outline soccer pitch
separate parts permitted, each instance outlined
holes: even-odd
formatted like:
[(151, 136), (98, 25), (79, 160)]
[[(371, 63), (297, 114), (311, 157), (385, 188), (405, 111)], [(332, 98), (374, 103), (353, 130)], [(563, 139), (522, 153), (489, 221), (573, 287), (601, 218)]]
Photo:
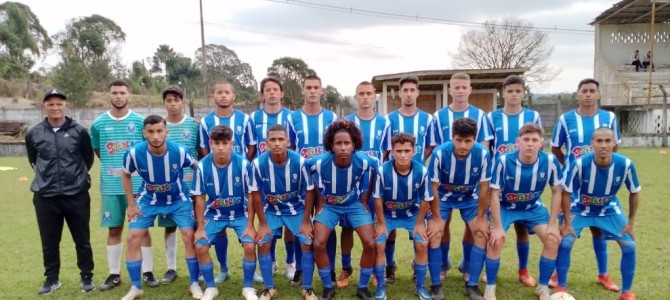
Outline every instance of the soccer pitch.
[[(62, 287), (51, 295), (39, 297), (36, 292), (44, 282), (41, 247), (30, 189), (33, 173), (25, 157), (0, 157), (0, 167), (14, 167), (18, 170), (0, 171), (0, 227), (2, 234), (2, 249), (0, 259), (0, 299), (120, 299), (130, 287), (125, 265), (125, 254), (122, 266), (122, 285), (106, 293), (98, 290), (85, 294), (80, 291), (74, 244), (68, 230), (64, 230), (61, 246), (61, 275)], [(670, 287), (664, 283), (670, 275), (670, 248), (662, 242), (670, 235), (670, 225), (663, 225), (670, 209), (664, 188), (669, 186), (670, 154), (666, 154), (663, 149), (628, 149), (619, 151), (634, 160), (642, 188), (640, 205), (636, 221), (637, 269), (633, 290), (640, 299), (664, 299), (670, 295)], [(585, 230), (583, 236), (575, 244), (568, 281), (568, 291), (578, 299), (617, 299), (616, 293), (606, 291), (596, 283), (597, 270), (589, 231)], [(510, 229), (502, 257), (497, 286), (498, 299), (536, 299), (533, 288), (524, 287), (517, 279), (517, 261), (514, 232)], [(92, 200), (91, 225), (91, 242), (95, 259), (94, 282), (98, 285), (107, 277), (106, 242), (106, 230), (100, 227), (99, 163), (97, 159), (92, 174), (93, 185), (90, 191)], [(405, 230), (401, 230), (398, 235), (396, 259), (398, 266), (396, 282), (388, 285), (389, 299), (415, 299), (411, 267), (413, 251)], [(228, 230), (230, 241), (228, 262), (233, 278), (217, 286), (221, 295), (217, 299), (239, 299), (242, 286), (241, 259), (243, 255), (241, 246), (235, 242), (234, 231)], [(188, 274), (183, 255), (183, 247), (179, 241), (178, 263), (179, 279), (173, 283), (155, 288), (145, 287), (145, 299), (191, 299), (188, 289)], [(154, 250), (154, 274), (159, 278), (166, 270), (162, 228), (151, 228)], [(337, 290), (337, 299), (354, 299), (355, 295), (361, 249), (359, 240), (356, 236), (352, 262), (355, 271), (348, 288)], [(462, 292), (464, 284), (460, 273), (452, 268), (444, 282), (446, 299), (466, 299)], [(455, 267), (461, 257), (462, 248), (460, 242), (464, 226), (457, 215), (452, 225), (451, 259)], [(617, 284), (622, 284), (619, 269), (620, 251), (616, 243), (608, 242), (609, 273)], [(274, 276), (280, 299), (300, 299), (299, 288), (290, 287), (287, 279), (278, 273)], [(537, 237), (531, 237), (530, 273), (537, 279), (541, 245)], [(285, 254), (283, 242), (279, 241), (277, 248), (277, 259), (283, 271)], [(628, 213), (627, 190), (623, 186), (619, 195), (624, 209)], [(319, 297), (322, 289), (319, 279), (315, 275), (314, 288)], [(547, 205), (550, 194), (546, 192), (543, 198)], [(254, 284), (254, 288), (262, 291), (262, 284)], [(338, 248), (338, 275), (340, 261)]]

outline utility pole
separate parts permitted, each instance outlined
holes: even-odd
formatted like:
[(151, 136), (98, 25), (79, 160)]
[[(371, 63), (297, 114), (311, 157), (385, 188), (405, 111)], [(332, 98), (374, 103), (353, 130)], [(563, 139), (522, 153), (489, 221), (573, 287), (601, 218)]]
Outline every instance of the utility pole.
[(201, 39), (202, 55), (201, 59), (203, 87), (203, 97), (205, 102), (205, 106), (209, 109), (208, 88), (207, 80), (206, 57), (205, 37), (204, 34), (204, 24), (203, 9), (202, 0), (199, 0), (200, 10), (200, 19)]
[(661, 135), (662, 133), (662, 147), (666, 148), (667, 146), (668, 148), (668, 126), (667, 105), (667, 94), (665, 89), (663, 85), (659, 85), (659, 87), (663, 95), (662, 114), (662, 118), (661, 122), (662, 128)]

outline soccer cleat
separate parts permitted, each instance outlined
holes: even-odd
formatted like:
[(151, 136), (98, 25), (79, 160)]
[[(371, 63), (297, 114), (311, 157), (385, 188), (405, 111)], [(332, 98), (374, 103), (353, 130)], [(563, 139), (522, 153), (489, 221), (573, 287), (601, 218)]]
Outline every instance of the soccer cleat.
[(203, 296), (204, 295), (202, 290), (200, 286), (196, 281), (189, 286), (189, 291), (193, 298), (194, 299), (201, 299)]
[(127, 294), (121, 299), (124, 300), (133, 300), (140, 297), (144, 296), (144, 293), (142, 289), (138, 289), (137, 287), (133, 286), (131, 286), (131, 288)]
[(532, 287), (536, 285), (536, 281), (529, 273), (527, 269), (520, 269), (518, 272), (519, 277), (519, 281), (523, 283), (525, 286)]
[(96, 287), (92, 280), (92, 276), (94, 275), (90, 274), (92, 275), (85, 275), (81, 277), (80, 285), (81, 289), (81, 291), (85, 293), (88, 292), (92, 291), (96, 289)]
[(365, 300), (374, 300), (373, 296), (372, 296), (367, 287), (363, 287), (365, 288), (357, 288), (356, 295), (359, 298)]
[(296, 271), (292, 280), (290, 280), (290, 285), (293, 287), (298, 287), (302, 285), (303, 281), (302, 275), (302, 271)]
[(605, 274), (606, 275), (599, 275), (597, 279), (598, 283), (599, 284), (603, 286), (607, 290), (615, 292), (619, 292), (619, 288), (612, 280), (609, 275)]
[(230, 278), (230, 273), (227, 271), (220, 271), (218, 275), (215, 279), (215, 283), (218, 284), (222, 283)]
[(288, 264), (285, 265), (286, 271), (285, 275), (287, 279), (291, 280), (294, 276), (296, 271), (296, 262)]
[[(375, 295), (375, 300), (387, 300), (387, 298), (386, 287), (384, 286), (382, 287), (377, 287)], [(417, 292), (418, 294), (418, 291)]]
[(301, 296), (306, 300), (319, 300), (317, 296), (315, 294), (312, 288), (308, 289), (303, 288), (301, 291)]
[(469, 297), (472, 300), (484, 300), (483, 296), (481, 292), (478, 287), (479, 286), (468, 286), (466, 282), (466, 284), (464, 290), (464, 295)]
[(324, 288), (320, 300), (333, 300), (335, 296), (335, 290), (332, 288)]
[(276, 289), (274, 288), (267, 288), (263, 290), (261, 294), (258, 298), (260, 300), (270, 300), (276, 298), (278, 295), (278, 293)]
[(535, 294), (538, 296), (539, 300), (551, 300), (551, 294), (548, 287), (546, 286), (538, 286), (535, 291)]
[(258, 300), (255, 289), (254, 289), (250, 287), (246, 287), (242, 289), (242, 293), (241, 294), (245, 299), (246, 300)]
[(629, 291), (627, 292), (625, 292), (619, 295), (618, 300), (636, 300), (636, 295), (633, 293)]
[(62, 284), (60, 280), (56, 279), (52, 279), (52, 280), (47, 279), (42, 287), (38, 290), (38, 294), (41, 295), (48, 295), (55, 291), (56, 290), (61, 287)]
[(273, 274), (277, 274), (279, 272), (279, 268), (277, 263), (278, 262), (274, 261), (272, 263), (272, 272)]
[[(441, 300), (445, 298), (442, 284), (439, 284), (431, 286), (429, 297), (429, 298), (426, 299)], [(419, 290), (417, 290), (417, 296), (418, 294), (421, 299), (421, 294), (419, 294)], [(426, 289), (422, 287), (423, 291), (424, 290)]]
[(143, 275), (143, 281), (150, 287), (156, 287), (160, 285), (159, 281), (155, 278), (153, 273), (151, 272), (144, 272)]
[(558, 276), (556, 272), (554, 272), (551, 277), (548, 283), (548, 285), (550, 288), (554, 288), (558, 286)]
[(417, 288), (415, 292), (419, 299), (422, 300), (430, 300), (435, 298), (432, 298), (431, 293), (428, 292), (424, 286)]
[(253, 278), (253, 282), (258, 283), (263, 283), (263, 277), (259, 274), (256, 272), (254, 272)]
[(484, 300), (496, 300), (496, 286), (494, 285), (486, 285), (485, 290), (483, 297)]
[(349, 284), (349, 278), (352, 274), (352, 269), (350, 269), (348, 270), (343, 268), (338, 278), (337, 277), (336, 286), (339, 288), (346, 288)]
[(397, 268), (397, 266), (395, 263), (391, 266), (387, 266), (386, 269), (386, 274), (385, 281), (388, 283), (394, 283), (396, 278), (395, 272)]
[(170, 269), (165, 272), (161, 281), (162, 284), (168, 284), (173, 282), (177, 279), (178, 275), (177, 271), (175, 270)]
[(114, 288), (115, 287), (120, 285), (121, 281), (120, 275), (118, 274), (110, 274), (107, 278), (98, 288), (102, 291), (106, 291)]
[(218, 290), (216, 287), (210, 287), (205, 289), (203, 296), (199, 299), (202, 300), (212, 300), (218, 296), (219, 295)]

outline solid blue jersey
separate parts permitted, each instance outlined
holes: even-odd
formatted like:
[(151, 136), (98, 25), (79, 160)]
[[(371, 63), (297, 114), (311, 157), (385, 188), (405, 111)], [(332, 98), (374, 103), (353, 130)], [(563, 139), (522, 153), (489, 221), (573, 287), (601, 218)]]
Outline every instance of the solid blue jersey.
[(313, 189), (314, 187), (306, 165), (306, 159), (299, 155), (297, 152), (287, 149), (288, 155), (287, 159), (282, 165), (278, 165), (273, 162), (271, 158), (271, 153), (267, 152), (254, 160), (252, 163), (252, 170), (249, 187), (251, 191), (256, 191), (260, 192), (266, 214), (281, 215), (303, 215), (304, 209), (306, 192)]
[(361, 152), (356, 152), (352, 153), (351, 164), (345, 168), (340, 168), (335, 165), (335, 156), (332, 152), (328, 152), (321, 155), (314, 157), (308, 161), (311, 174), (313, 175), (316, 186), (325, 200), (327, 205), (348, 205), (360, 200), (361, 191), (366, 188), (362, 184), (366, 176), (370, 176), (367, 172), (376, 172), (378, 165), (377, 160)]
[(143, 180), (140, 186), (139, 191), (138, 202), (150, 205), (170, 205), (175, 201), (190, 201), (188, 189), (183, 180), (183, 169), (192, 165), (194, 160), (185, 147), (171, 141), (165, 141), (166, 151), (162, 156), (155, 156), (148, 149), (148, 142), (145, 141), (134, 146), (124, 154), (123, 172), (130, 174), (136, 171)]
[(248, 175), (250, 171), (250, 164), (245, 158), (240, 155), (232, 152), (229, 163), (225, 166), (219, 166), (215, 164), (212, 153), (206, 156), (198, 162), (195, 172), (195, 177), (192, 192), (193, 195), (199, 195), (206, 196), (205, 218), (217, 220), (234, 220), (245, 216), (246, 208), (245, 202), (248, 191)]
[(377, 114), (370, 120), (361, 119), (354, 113), (346, 116), (346, 119), (351, 121), (358, 125), (362, 133), (363, 141), (363, 146), (361, 151), (365, 152), (370, 156), (377, 158), (381, 162), (383, 158), (383, 147), (385, 142), (388, 125), (387, 119), (378, 114)]
[(422, 164), (424, 163), (424, 154), (426, 146), (435, 146), (435, 137), (432, 128), (434, 120), (433, 121), (433, 116), (417, 108), (417, 112), (412, 116), (404, 116), (397, 110), (390, 113), (386, 117), (388, 121), (389, 125), (385, 142), (385, 150), (391, 151), (392, 149), (391, 139), (395, 134), (400, 132), (410, 134), (416, 138), (415, 148), (416, 152), (413, 158), (416, 161)]
[(233, 152), (242, 155), (246, 157), (247, 147), (248, 146), (256, 145), (256, 143), (251, 125), (250, 117), (239, 110), (235, 109), (230, 117), (219, 117), (215, 112), (211, 112), (201, 119), (199, 131), (200, 137), (200, 147), (209, 151), (211, 151), (209, 144), (209, 133), (216, 125), (225, 125), (229, 127), (233, 130), (233, 139), (234, 141)]
[(470, 118), (476, 121), (478, 132), (476, 138), (477, 142), (487, 141), (493, 138), (489, 127), (486, 121), (486, 113), (482, 110), (470, 104), (466, 110), (459, 112), (453, 111), (449, 106), (445, 107), (434, 113), (435, 121), (435, 125), (433, 128), (436, 141), (438, 145), (452, 140), (452, 123), (457, 119), (465, 117)]
[(527, 210), (532, 209), (538, 206), (543, 206), (541, 196), (547, 184), (552, 187), (562, 184), (562, 170), (557, 158), (554, 155), (539, 151), (537, 160), (532, 164), (525, 164), (518, 158), (519, 152), (515, 151), (510, 153), (500, 155), (495, 162), (492, 173), (491, 189), (496, 189), (500, 190), (500, 200), (501, 207), (517, 210)]
[(305, 158), (310, 158), (325, 152), (323, 141), (327, 127), (337, 119), (337, 115), (331, 111), (324, 108), (319, 114), (311, 115), (304, 113), (302, 109), (296, 110), (288, 116), (287, 125), (291, 146), (295, 147), (295, 150)]
[(421, 201), (433, 201), (431, 183), (428, 177), (428, 169), (421, 164), (417, 163), (413, 163), (409, 174), (405, 175), (401, 175), (397, 173), (394, 167), (394, 160), (390, 160), (378, 168), (373, 198), (382, 198), (384, 216), (388, 218), (409, 218), (417, 215), (419, 206)]
[(448, 201), (467, 202), (464, 207), (477, 204), (470, 200), (477, 200), (479, 197), (479, 183), (485, 181), (490, 181), (491, 176), (489, 151), (479, 143), (475, 143), (469, 154), (463, 159), (457, 158), (454, 152), (454, 146), (452, 142), (447, 142), (437, 147), (431, 156), (428, 169), (431, 181), (439, 184), (437, 197), (442, 201)]
[(289, 115), (293, 112), (290, 109), (282, 107), (282, 109), (277, 113), (272, 114), (266, 113), (264, 109), (260, 109), (252, 113), (250, 117), (252, 124), (254, 138), (257, 144), (256, 158), (267, 151), (267, 146), (266, 142), (268, 129), (273, 125), (278, 124), (285, 126)]
[(590, 153), (572, 162), (567, 172), (564, 187), (566, 192), (572, 193), (572, 203), (571, 212), (575, 214), (580, 214), (584, 216), (605, 216), (609, 215), (622, 214), (621, 204), (616, 194), (624, 183), (630, 193), (638, 193), (641, 189), (633, 162), (628, 158), (617, 153), (612, 153), (612, 160), (610, 166), (603, 168), (597, 166), (594, 161), (595, 153)]
[(527, 123), (535, 123), (542, 127), (540, 114), (536, 111), (525, 108), (522, 109), (519, 113), (512, 115), (505, 113), (502, 108), (488, 113), (487, 116), (488, 125), (493, 134), (493, 140), (494, 158), (496, 158), (500, 155), (513, 152), (517, 150), (516, 140), (520, 128)]
[(560, 147), (565, 146), (566, 150), (564, 166), (569, 166), (570, 162), (584, 155), (592, 152), (591, 142), (592, 134), (595, 130), (601, 127), (607, 127), (613, 130), (616, 143), (620, 143), (620, 135), (617, 118), (614, 113), (600, 109), (592, 116), (581, 116), (576, 109), (562, 115), (556, 123), (552, 136), (551, 147)]

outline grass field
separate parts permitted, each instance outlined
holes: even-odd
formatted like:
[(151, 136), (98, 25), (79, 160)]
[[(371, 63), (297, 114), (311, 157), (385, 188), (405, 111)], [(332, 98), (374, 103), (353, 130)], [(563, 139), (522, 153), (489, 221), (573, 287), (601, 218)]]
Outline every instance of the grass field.
[[(37, 290), (44, 281), (40, 242), (29, 188), (33, 175), (25, 157), (0, 157), (0, 165), (19, 168), (12, 171), (0, 171), (0, 223), (1, 240), (0, 263), (0, 299), (38, 299)], [(670, 294), (670, 287), (663, 283), (670, 274), (670, 249), (663, 241), (670, 236), (670, 227), (665, 223), (670, 207), (664, 188), (670, 187), (670, 180), (667, 175), (670, 168), (670, 155), (663, 153), (658, 149), (622, 149), (622, 153), (632, 158), (635, 163), (643, 190), (636, 225), (637, 239), (637, 272), (633, 289), (640, 299), (667, 299)], [(583, 238), (577, 242), (573, 252), (569, 280), (569, 292), (578, 299), (616, 299), (617, 294), (606, 291), (595, 283), (597, 273), (589, 232), (585, 231)], [(96, 291), (84, 295), (79, 289), (79, 277), (72, 240), (66, 228), (61, 245), (61, 278), (63, 285), (55, 294), (39, 298), (52, 299), (119, 299), (127, 292), (129, 285), (125, 264), (122, 264), (122, 286), (107, 292)], [(509, 234), (503, 255), (498, 283), (498, 299), (535, 299), (534, 288), (523, 287), (517, 280), (516, 273), (517, 263), (513, 229)], [(107, 276), (107, 267), (105, 247), (106, 231), (99, 227), (99, 209), (100, 197), (98, 187), (99, 166), (97, 162), (92, 172), (94, 183), (91, 192), (92, 199), (91, 238), (96, 266), (94, 279), (97, 285)], [(406, 233), (402, 232), (398, 236), (396, 260), (398, 264), (398, 280), (387, 288), (390, 299), (415, 299), (411, 275), (412, 248), (408, 242)], [(179, 278), (175, 283), (154, 288), (145, 288), (145, 299), (190, 299), (187, 288), (188, 276), (182, 248), (178, 255)], [(239, 299), (241, 288), (241, 266), (242, 248), (231, 242), (229, 261), (234, 278), (219, 285), (220, 299)], [(166, 270), (161, 229), (154, 227), (151, 231), (154, 241), (154, 272), (158, 277)], [(462, 294), (463, 283), (458, 271), (450, 271), (445, 282), (446, 299), (466, 299)], [(616, 283), (620, 284), (621, 277), (619, 271), (620, 249), (612, 241), (609, 245), (609, 270)], [(460, 259), (462, 250), (459, 241), (462, 234), (462, 222), (453, 222), (452, 227), (453, 236), (451, 258), (455, 265)], [(276, 275), (275, 280), (281, 299), (299, 299), (299, 289), (290, 287), (283, 276)], [(533, 238), (529, 268), (534, 276), (538, 277), (538, 263), (541, 246), (537, 238)], [(359, 274), (356, 269), (351, 286), (337, 292), (337, 299), (355, 299), (355, 283)], [(284, 248), (281, 242), (277, 246), (278, 259), (283, 270)], [(354, 250), (354, 267), (360, 257), (360, 241)], [(625, 200), (622, 204), (626, 212), (628, 206), (625, 188), (620, 195)], [(321, 290), (320, 281), (316, 277), (313, 284), (318, 295)], [(29, 180), (19, 181), (20, 176), (26, 176)], [(262, 290), (262, 285), (255, 284), (255, 288)], [(545, 204), (548, 198), (545, 192)]]

